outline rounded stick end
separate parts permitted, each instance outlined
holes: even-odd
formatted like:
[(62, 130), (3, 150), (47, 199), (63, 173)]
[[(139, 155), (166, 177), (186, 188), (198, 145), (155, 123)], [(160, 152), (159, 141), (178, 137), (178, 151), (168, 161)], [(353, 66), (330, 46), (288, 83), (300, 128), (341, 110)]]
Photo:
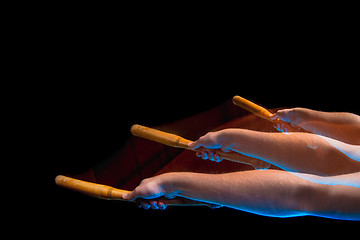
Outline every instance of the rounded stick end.
[(130, 128), (130, 132), (135, 136), (138, 136), (138, 134), (141, 130), (142, 126), (137, 124), (135, 124)]
[(56, 185), (60, 186), (64, 186), (66, 183), (68, 179), (67, 177), (62, 175), (58, 175), (57, 177), (56, 175), (55, 181)]

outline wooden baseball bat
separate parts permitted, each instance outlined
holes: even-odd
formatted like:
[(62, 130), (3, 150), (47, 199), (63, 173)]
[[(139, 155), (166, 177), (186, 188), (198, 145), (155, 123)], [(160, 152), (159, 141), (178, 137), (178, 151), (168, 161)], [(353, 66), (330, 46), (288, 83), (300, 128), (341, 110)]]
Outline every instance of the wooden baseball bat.
[[(131, 192), (129, 191), (115, 188), (107, 185), (99, 184), (94, 183), (73, 178), (61, 175), (58, 175), (55, 179), (55, 183), (59, 186), (87, 195), (98, 198), (109, 200), (119, 200), (133, 202), (133, 201), (126, 200), (122, 198), (123, 194)], [(213, 208), (217, 206), (216, 204), (211, 204), (207, 203), (179, 197), (173, 199), (169, 199), (161, 197), (162, 198), (155, 199), (162, 202), (168, 206), (202, 206), (200, 205), (207, 206)]]
[[(184, 138), (177, 135), (165, 132), (147, 127), (136, 124), (131, 127), (131, 133), (136, 136), (161, 143), (169, 146), (186, 149), (191, 150), (187, 144), (194, 142)], [(234, 152), (224, 152), (220, 150), (216, 149), (211, 149), (211, 151), (217, 154), (222, 158), (231, 161), (241, 163), (248, 164), (252, 166), (256, 169), (265, 169), (269, 168), (272, 164), (253, 158), (247, 157), (238, 153)], [(206, 150), (201, 148), (194, 151)]]

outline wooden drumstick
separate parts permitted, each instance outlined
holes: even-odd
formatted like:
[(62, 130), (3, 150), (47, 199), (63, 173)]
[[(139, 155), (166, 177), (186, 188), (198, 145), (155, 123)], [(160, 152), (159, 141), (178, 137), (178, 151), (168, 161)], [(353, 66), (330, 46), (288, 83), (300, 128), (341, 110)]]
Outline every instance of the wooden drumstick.
[[(284, 128), (286, 128), (288, 132), (296, 132), (300, 131), (305, 132), (307, 131), (298, 126), (294, 126), (290, 125), (290, 123), (282, 121), (278, 119), (273, 120), (272, 118), (273, 114), (265, 108), (258, 105), (246, 99), (239, 96), (234, 96), (233, 98), (233, 102), (234, 104), (247, 110), (262, 118), (267, 120), (275, 124), (275, 126), (280, 124), (284, 126)], [(276, 129), (280, 131), (282, 131), (277, 128)]]
[[(59, 186), (87, 195), (98, 198), (109, 200), (119, 200), (133, 202), (133, 201), (126, 200), (122, 198), (123, 194), (130, 193), (130, 191), (115, 188), (107, 185), (99, 184), (94, 183), (73, 178), (61, 175), (58, 175), (55, 179), (55, 183)], [(210, 207), (214, 207), (217, 205), (183, 198), (179, 197), (172, 199), (167, 199), (162, 197), (157, 199), (162, 202), (168, 206), (197, 206), (202, 205)]]
[[(169, 146), (186, 149), (191, 150), (187, 144), (194, 142), (184, 138), (177, 135), (165, 132), (147, 127), (136, 124), (131, 127), (131, 133), (136, 136), (161, 143)], [(230, 161), (247, 164), (252, 165), (256, 169), (265, 169), (269, 168), (272, 164), (253, 158), (247, 157), (238, 153), (234, 152), (224, 152), (220, 150), (216, 149), (211, 149), (211, 151), (217, 154), (222, 158)], [(204, 147), (193, 151), (198, 151), (205, 150)]]
[(188, 144), (193, 142), (177, 135), (165, 132), (155, 129), (136, 124), (132, 126), (130, 130), (133, 135), (136, 136), (143, 138), (161, 143), (172, 147), (188, 149)]
[(130, 191), (118, 189), (105, 185), (93, 183), (61, 175), (58, 175), (55, 179), (55, 183), (59, 186), (75, 191), (79, 192), (83, 194), (103, 199), (123, 199), (122, 195), (130, 192)]
[(262, 118), (272, 122), (274, 121), (271, 119), (272, 113), (266, 109), (246, 99), (239, 96), (234, 96), (233, 98), (233, 102), (234, 104), (247, 110)]

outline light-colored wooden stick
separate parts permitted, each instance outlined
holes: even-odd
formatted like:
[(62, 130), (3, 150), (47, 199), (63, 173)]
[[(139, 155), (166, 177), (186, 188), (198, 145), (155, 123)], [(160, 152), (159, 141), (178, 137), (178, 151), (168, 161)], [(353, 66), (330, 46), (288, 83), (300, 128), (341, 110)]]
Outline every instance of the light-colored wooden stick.
[[(290, 123), (282, 121), (278, 119), (273, 120), (270, 118), (274, 115), (273, 114), (265, 108), (258, 105), (246, 99), (239, 96), (234, 96), (233, 99), (233, 103), (238, 106), (243, 108), (253, 113), (258, 116), (271, 122), (275, 125), (279, 125), (280, 124), (284, 126), (282, 127), (288, 131), (286, 132), (299, 132), (297, 131), (308, 132), (302, 128), (298, 126), (292, 126)], [(282, 130), (277, 129), (280, 131)]]
[(233, 98), (233, 102), (234, 104), (247, 110), (262, 118), (272, 122), (274, 121), (271, 119), (272, 113), (266, 109), (246, 99), (239, 96), (234, 96)]
[[(98, 198), (109, 200), (116, 200), (129, 201), (122, 198), (123, 194), (131, 192), (130, 191), (119, 189), (109, 186), (101, 184), (98, 184), (69, 177), (61, 175), (58, 175), (55, 179), (55, 183), (59, 186), (87, 195)], [(168, 206), (207, 206), (212, 208), (217, 206), (216, 205), (184, 198), (179, 197), (172, 199), (161, 198), (155, 199), (162, 202)]]
[(188, 149), (188, 144), (193, 142), (177, 135), (165, 132), (151, 128), (136, 124), (132, 126), (130, 130), (133, 135), (164, 144), (172, 147)]
[(106, 199), (115, 199), (120, 200), (122, 199), (122, 195), (126, 193), (129, 193), (130, 191), (114, 188), (106, 185), (98, 184), (77, 179), (61, 175), (58, 175), (55, 179), (55, 183), (59, 186), (75, 191), (79, 192), (83, 194), (99, 198)]
[[(165, 132), (136, 124), (131, 127), (131, 133), (136, 136), (161, 143), (169, 146), (186, 149), (193, 150), (189, 148), (188, 144), (193, 142), (177, 135)], [(269, 168), (272, 164), (253, 158), (247, 157), (238, 153), (234, 152), (228, 152), (226, 153), (220, 150), (212, 149), (211, 151), (217, 154), (222, 158), (231, 161), (241, 163), (248, 164), (252, 166), (256, 169), (265, 169)], [(194, 151), (200, 151), (206, 149), (198, 149)]]

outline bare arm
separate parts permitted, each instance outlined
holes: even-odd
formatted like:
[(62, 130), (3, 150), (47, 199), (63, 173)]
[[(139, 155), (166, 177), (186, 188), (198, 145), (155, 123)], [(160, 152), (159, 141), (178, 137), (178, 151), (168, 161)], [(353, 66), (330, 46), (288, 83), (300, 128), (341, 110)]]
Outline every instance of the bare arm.
[(317, 111), (309, 109), (303, 108), (293, 108), (289, 109), (279, 110), (272, 118), (273, 120), (278, 119), (289, 123), (294, 126), (295, 125), (299, 126), (308, 131), (314, 133), (325, 136), (345, 142), (351, 144), (360, 145), (360, 116), (351, 113), (343, 112), (327, 112)]
[(360, 188), (360, 172), (354, 172), (356, 173), (352, 173), (340, 175), (329, 177), (324, 177), (315, 175), (300, 173), (291, 173), (302, 178), (306, 180), (308, 180), (312, 182), (317, 183), (329, 185), (342, 185), (351, 186), (355, 187)]
[(328, 142), (328, 143), (341, 152), (350, 158), (360, 162), (360, 145), (354, 145), (345, 143), (334, 139), (323, 136), (321, 136), (321, 138)]
[(289, 134), (277, 133), (268, 133), (253, 131), (242, 129), (227, 129), (216, 132), (212, 132), (207, 134), (189, 146), (194, 150), (202, 146), (209, 149), (213, 149), (220, 148), (224, 151), (233, 151), (268, 162), (289, 171), (314, 174), (324, 176), (329, 176), (350, 173), (360, 171), (360, 162), (350, 158), (333, 146), (323, 138), (314, 134), (304, 133), (293, 133)]
[(360, 189), (355, 187), (336, 185), (337, 186), (324, 185), (310, 182), (285, 171), (273, 170), (257, 170), (223, 174), (178, 173), (167, 173), (147, 180), (142, 183), (132, 192), (124, 197), (127, 199), (133, 199), (138, 197), (149, 198), (154, 198), (160, 196), (180, 196), (199, 201), (222, 205), (233, 208), (266, 216), (287, 217), (306, 215), (312, 215), (333, 218), (360, 220)]
[(308, 120), (312, 119), (315, 120), (320, 121), (337, 124), (347, 124), (351, 125), (356, 124), (360, 125), (360, 116), (357, 115), (352, 113), (344, 112), (327, 112), (319, 111), (303, 108), (303, 111), (306, 111), (304, 118), (304, 120)]

